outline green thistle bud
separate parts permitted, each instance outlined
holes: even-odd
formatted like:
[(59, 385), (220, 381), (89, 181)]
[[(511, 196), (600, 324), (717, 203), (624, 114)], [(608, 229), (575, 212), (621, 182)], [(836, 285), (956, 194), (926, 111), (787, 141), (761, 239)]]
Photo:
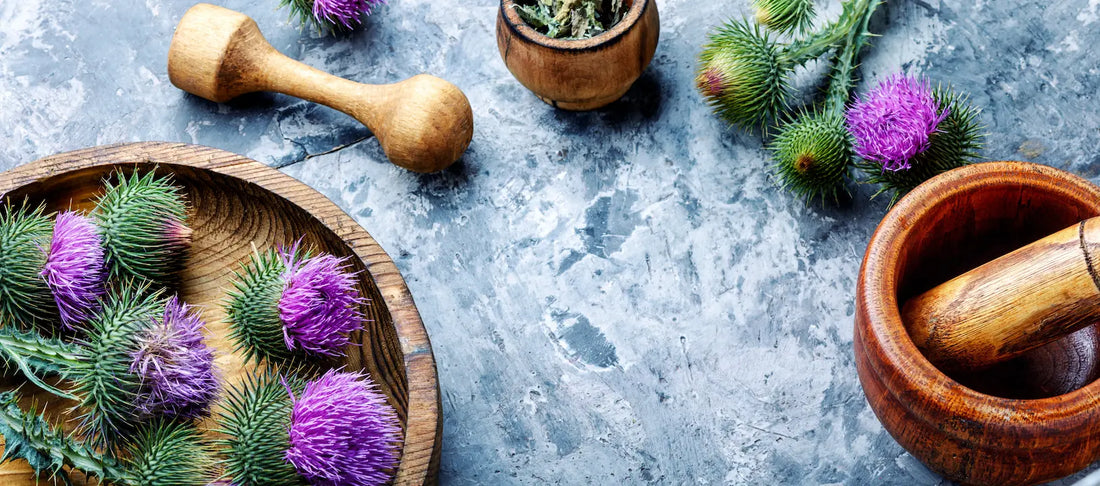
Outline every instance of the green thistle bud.
[(843, 187), (848, 165), (851, 159), (849, 136), (842, 116), (835, 114), (806, 113), (781, 127), (771, 146), (776, 162), (775, 169), (784, 187), (807, 199), (831, 197), (835, 200)]
[(939, 124), (936, 131), (929, 136), (928, 148), (911, 159), (911, 168), (896, 171), (884, 170), (882, 165), (874, 162), (862, 161), (857, 165), (867, 176), (867, 182), (882, 185), (875, 196), (885, 193), (891, 193), (891, 205), (908, 192), (931, 177), (946, 171), (969, 164), (979, 158), (985, 135), (979, 120), (980, 110), (970, 104), (966, 97), (955, 92), (948, 87), (939, 86), (932, 91), (932, 96), (938, 106), (946, 108), (948, 114)]
[(121, 477), (114, 482), (130, 486), (208, 486), (215, 478), (213, 452), (194, 425), (188, 422), (159, 420), (149, 424), (142, 425), (125, 447), (127, 459)]
[(81, 398), (80, 405), (85, 412), (81, 419), (80, 429), (94, 447), (105, 448), (118, 442), (117, 438), (133, 431), (136, 419), (134, 415), (134, 401), (141, 388), (138, 376), (130, 372), (133, 350), (139, 346), (137, 341), (144, 330), (150, 327), (153, 320), (166, 305), (158, 292), (148, 292), (146, 288), (122, 285), (118, 290), (109, 294), (101, 309), (86, 325), (83, 337), (77, 341), (79, 351), (71, 367), (75, 394)]
[(102, 232), (106, 260), (112, 279), (126, 281), (134, 279), (146, 280), (156, 287), (173, 287), (180, 271), (184, 268), (191, 241), (191, 231), (186, 224), (187, 206), (183, 198), (182, 189), (172, 184), (170, 176), (156, 177), (152, 171), (140, 176), (135, 170), (129, 177), (120, 171), (116, 185), (105, 181), (106, 191), (98, 200), (94, 216)]
[(262, 253), (253, 253), (250, 257), (250, 263), (244, 266), (242, 271), (236, 273), (235, 290), (228, 291), (227, 310), (227, 319), (230, 325), (230, 336), (237, 345), (237, 350), (243, 352), (248, 360), (258, 361), (265, 358), (282, 363), (302, 358), (302, 353), (288, 349), (285, 342), (278, 303), (282, 295), (284, 284), (283, 275), (287, 269), (284, 261), (274, 248)]
[(729, 22), (710, 35), (710, 40), (700, 55), (700, 66), (696, 80), (696, 86), (716, 112), (730, 123), (746, 126), (761, 126), (769, 119), (773, 118), (786, 106), (787, 88), (787, 78), (793, 66), (781, 60), (779, 47), (757, 26), (742, 20)]
[(803, 32), (811, 26), (814, 16), (814, 5), (812, 0), (754, 0), (753, 5), (756, 11), (755, 17), (757, 22), (776, 32), (785, 33), (794, 31)]
[[(288, 429), (290, 425), (292, 402), (286, 386), (275, 371), (267, 369), (256, 374), (248, 375), (240, 386), (231, 387), (219, 417), (217, 432), (228, 437), (217, 442), (224, 458), (219, 461), (225, 472), (224, 476), (238, 486), (303, 486), (307, 484), (298, 473), (293, 465), (286, 461), (285, 455), (290, 446)], [(296, 378), (290, 377), (287, 381), (294, 388), (301, 391), (301, 385)]]
[(53, 230), (53, 221), (44, 214), (43, 205), (30, 210), (25, 203), (18, 207), (7, 204), (0, 210), (0, 326), (36, 327), (42, 329), (53, 329), (59, 322), (59, 312), (52, 294), (45, 280), (39, 275), (46, 263), (46, 250), (49, 246)]

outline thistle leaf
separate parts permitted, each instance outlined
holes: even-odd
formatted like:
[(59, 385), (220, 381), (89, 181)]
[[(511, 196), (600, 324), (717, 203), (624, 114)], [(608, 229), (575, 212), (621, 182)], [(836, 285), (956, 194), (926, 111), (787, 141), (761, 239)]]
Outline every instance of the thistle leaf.
[(18, 397), (14, 391), (0, 392), (0, 433), (4, 439), (4, 450), (0, 462), (5, 462), (15, 459), (22, 459), (27, 461), (37, 477), (59, 478), (67, 484), (72, 484), (64, 468), (70, 467), (101, 478), (121, 478), (121, 470), (113, 459), (103, 456), (92, 449), (69, 437), (57, 427), (48, 422), (43, 415), (23, 411), (18, 404)]
[(624, 18), (628, 8), (624, 6), (622, 0), (557, 0), (553, 1), (537, 0), (522, 0), (513, 6), (523, 21), (540, 33), (552, 38), (581, 39), (593, 37), (609, 30)]
[(77, 400), (77, 396), (46, 383), (44, 378), (53, 374), (63, 378), (70, 378), (75, 370), (84, 366), (80, 360), (81, 351), (78, 345), (65, 342), (57, 338), (46, 338), (33, 331), (22, 331), (9, 327), (2, 327), (0, 331), (0, 358), (7, 367), (14, 366), (30, 381), (37, 386), (57, 396)]

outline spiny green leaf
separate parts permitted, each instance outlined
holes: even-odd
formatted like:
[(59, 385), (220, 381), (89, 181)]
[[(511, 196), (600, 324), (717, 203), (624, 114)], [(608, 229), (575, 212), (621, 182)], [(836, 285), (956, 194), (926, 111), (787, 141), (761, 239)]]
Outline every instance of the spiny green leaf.
[(44, 207), (40, 205), (32, 209), (25, 202), (19, 207), (7, 203), (0, 211), (0, 327), (34, 327), (51, 331), (56, 328), (60, 317), (52, 293), (40, 273), (44, 267), (53, 229), (53, 221), (44, 214)]
[(105, 180), (105, 192), (97, 201), (93, 215), (102, 231), (106, 261), (112, 279), (120, 281), (146, 280), (155, 288), (170, 288), (175, 286), (180, 271), (184, 268), (190, 243), (190, 230), (186, 225), (187, 208), (181, 188), (173, 184), (170, 176), (158, 177), (151, 171), (141, 176), (136, 170), (129, 175), (119, 170), (116, 184)]
[(0, 358), (7, 367), (15, 366), (26, 378), (37, 386), (60, 397), (72, 399), (78, 399), (75, 395), (46, 383), (43, 379), (51, 375), (56, 375), (62, 378), (70, 378), (76, 369), (83, 368), (85, 364), (80, 361), (83, 353), (78, 345), (65, 342), (58, 338), (47, 338), (34, 331), (21, 331), (12, 327), (2, 327), (0, 331)]
[[(219, 462), (224, 469), (227, 479), (240, 486), (299, 486), (307, 484), (284, 458), (289, 446), (288, 430), (292, 406), (290, 396), (277, 371), (269, 368), (247, 376), (242, 384), (231, 388), (219, 416), (217, 432), (228, 437), (217, 442), (223, 457)], [(297, 393), (302, 389), (302, 382), (292, 375), (285, 379)]]
[(121, 471), (115, 461), (98, 453), (92, 449), (69, 437), (57, 427), (48, 422), (43, 415), (24, 411), (19, 407), (17, 394), (12, 391), (0, 392), (0, 433), (4, 438), (4, 451), (0, 461), (5, 462), (14, 459), (25, 459), (38, 477), (56, 477), (63, 480), (66, 484), (72, 484), (66, 472), (63, 468), (67, 466), (101, 478), (116, 478), (121, 476)]

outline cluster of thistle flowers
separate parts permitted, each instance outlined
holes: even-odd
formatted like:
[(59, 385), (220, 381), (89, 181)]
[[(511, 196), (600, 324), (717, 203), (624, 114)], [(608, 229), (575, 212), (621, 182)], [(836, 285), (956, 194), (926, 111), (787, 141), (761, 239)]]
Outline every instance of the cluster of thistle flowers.
[[(40, 207), (5, 205), (0, 211), (0, 360), (46, 391), (77, 401), (80, 414), (76, 435), (68, 436), (33, 411), (21, 410), (16, 393), (3, 394), (0, 427), (5, 439), (5, 459), (24, 458), (40, 474), (67, 476), (65, 467), (77, 468), (119, 484), (150, 484), (141, 478), (155, 477), (167, 468), (197, 484), (209, 475), (192, 458), (204, 449), (193, 421), (208, 411), (218, 389), (213, 350), (203, 342), (204, 323), (196, 310), (174, 296), (165, 297), (185, 265), (192, 234), (186, 223), (187, 206), (178, 187), (151, 172), (132, 174), (119, 173), (106, 187), (90, 215), (68, 210), (51, 217)], [(48, 375), (64, 379), (62, 388), (45, 382)], [(168, 447), (176, 451), (169, 457), (161, 453)]]
[[(324, 484), (370, 485), (386, 483), (398, 459), (402, 433), (395, 412), (369, 376), (332, 370), (309, 383), (293, 370), (313, 369), (311, 358), (340, 357), (364, 319), (355, 281), (344, 260), (328, 255), (309, 256), (296, 245), (258, 255), (242, 274), (227, 308), (236, 341), (249, 357), (289, 371), (255, 374), (239, 389), (234, 387), (220, 415), (224, 449), (205, 439), (194, 423), (210, 413), (219, 388), (213, 350), (203, 342), (204, 323), (195, 308), (163, 293), (177, 281), (191, 243), (182, 191), (166, 178), (119, 174), (117, 184), (108, 184), (90, 217), (68, 210), (52, 220), (40, 209), (7, 206), (0, 217), (0, 358), (43, 389), (77, 401), (82, 412), (75, 436), (66, 434), (33, 411), (21, 410), (16, 393), (0, 394), (0, 430), (5, 440), (5, 459), (23, 458), (41, 475), (65, 476), (73, 468), (115, 484), (138, 485), (168, 484), (204, 486), (216, 481), (240, 485)], [(254, 464), (277, 464), (286, 474), (275, 481)], [(43, 378), (56, 375), (72, 385), (66, 390), (52, 386)], [(285, 408), (269, 409), (264, 401), (277, 400)], [(249, 390), (266, 389), (261, 396)]]
[(386, 3), (386, 0), (280, 0), (280, 8), (289, 7), (292, 17), (297, 17), (302, 25), (313, 24), (320, 32), (343, 32), (352, 30), (362, 22), (362, 17), (370, 15), (375, 8)]
[[(366, 486), (388, 483), (399, 460), (402, 436), (396, 412), (369, 375), (332, 369), (333, 358), (341, 358), (352, 345), (351, 334), (362, 330), (365, 318), (361, 310), (366, 301), (357, 290), (356, 279), (346, 259), (323, 253), (312, 255), (303, 249), (299, 242), (289, 246), (253, 252), (250, 260), (237, 275), (225, 307), (231, 337), (249, 361), (269, 365), (232, 388), (218, 422), (222, 440), (224, 478), (239, 486), (345, 485)], [(321, 373), (313, 382), (303, 377)]]
[[(845, 190), (853, 166), (861, 169), (869, 183), (881, 185), (879, 193), (891, 192), (895, 200), (931, 176), (968, 163), (977, 158), (982, 139), (977, 110), (949, 88), (932, 88), (927, 80), (898, 75), (885, 80), (865, 96), (850, 105), (858, 57), (871, 35), (867, 24), (879, 4), (879, 0), (845, 0), (839, 19), (814, 32), (807, 32), (814, 19), (813, 0), (754, 0), (757, 24), (746, 20), (732, 21), (713, 32), (701, 55), (697, 87), (718, 114), (731, 123), (748, 127), (763, 127), (772, 122), (779, 125), (770, 144), (776, 161), (775, 170), (783, 186), (809, 199), (830, 197), (834, 199)], [(796, 67), (831, 53), (831, 73), (822, 105), (791, 110), (789, 80)], [(776, 40), (768, 31), (794, 36), (787, 44)]]

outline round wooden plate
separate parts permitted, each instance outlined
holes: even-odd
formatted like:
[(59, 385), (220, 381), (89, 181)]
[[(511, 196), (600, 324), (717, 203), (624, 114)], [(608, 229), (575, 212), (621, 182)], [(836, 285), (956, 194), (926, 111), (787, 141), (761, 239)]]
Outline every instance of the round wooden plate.
[[(405, 485), (435, 483), (438, 470), (442, 427), (436, 369), (429, 339), (407, 286), (391, 259), (367, 232), (331, 201), (297, 180), (253, 160), (221, 150), (178, 143), (140, 143), (98, 147), (47, 157), (0, 174), (0, 197), (7, 201), (44, 202), (50, 212), (70, 208), (88, 210), (102, 187), (102, 180), (118, 169), (170, 173), (187, 194), (194, 241), (188, 266), (182, 277), (181, 298), (202, 308), (209, 330), (208, 341), (220, 351), (217, 362), (227, 383), (237, 383), (248, 368), (240, 355), (232, 352), (222, 305), (234, 273), (254, 249), (291, 243), (302, 236), (305, 246), (347, 257), (359, 275), (360, 291), (370, 299), (366, 329), (352, 336), (358, 346), (348, 346), (347, 368), (366, 370), (378, 382), (399, 416), (406, 439), (394, 484)], [(0, 465), (0, 484), (19, 486), (37, 484), (28, 465), (21, 460)], [(36, 388), (24, 386), (24, 407), (35, 403), (46, 408), (48, 414), (62, 420), (68, 404), (44, 393), (30, 393)]]

